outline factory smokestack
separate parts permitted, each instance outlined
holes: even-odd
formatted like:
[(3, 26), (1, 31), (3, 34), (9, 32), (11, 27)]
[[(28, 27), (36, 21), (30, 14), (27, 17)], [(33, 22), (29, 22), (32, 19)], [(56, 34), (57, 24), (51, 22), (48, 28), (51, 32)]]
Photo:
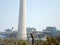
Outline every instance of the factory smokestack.
[(18, 27), (18, 29), (16, 37), (17, 40), (27, 40), (27, 36), (26, 29), (26, 0), (20, 0), (20, 3), (19, 14)]

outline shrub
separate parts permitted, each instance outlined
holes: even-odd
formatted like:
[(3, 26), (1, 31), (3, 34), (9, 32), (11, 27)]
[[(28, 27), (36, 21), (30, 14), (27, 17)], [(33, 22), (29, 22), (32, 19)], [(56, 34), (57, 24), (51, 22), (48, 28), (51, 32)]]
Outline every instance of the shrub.
[(22, 41), (17, 41), (17, 44), (20, 45), (28, 45), (28, 41), (26, 41), (20, 40)]

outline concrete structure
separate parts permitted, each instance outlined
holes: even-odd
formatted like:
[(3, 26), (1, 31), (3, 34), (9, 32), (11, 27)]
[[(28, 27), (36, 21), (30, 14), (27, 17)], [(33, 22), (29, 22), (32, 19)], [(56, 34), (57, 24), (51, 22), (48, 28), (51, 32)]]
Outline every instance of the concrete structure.
[(47, 28), (43, 30), (43, 33), (44, 35), (53, 36), (55, 37), (58, 36), (58, 29), (57, 31), (56, 27), (45, 27)]
[(31, 36), (31, 32), (33, 34), (34, 38), (34, 40), (39, 40), (39, 35), (43, 32), (39, 31), (36, 31), (36, 28), (33, 28), (29, 27), (25, 30), (27, 30), (27, 37), (28, 41), (31, 41), (32, 40)]
[(8, 38), (12, 37), (12, 35), (13, 31), (10, 29), (5, 29), (5, 31), (4, 32), (0, 32), (0, 36), (1, 35), (5, 37), (5, 35), (7, 39)]
[(34, 28), (29, 27), (26, 29), (28, 34), (29, 32), (30, 34), (34, 31), (36, 31), (36, 29)]
[[(29, 27), (25, 30), (27, 30), (27, 39), (29, 40), (31, 37), (31, 33), (35, 32), (36, 32), (36, 29), (34, 28)], [(35, 33), (35, 34), (36, 34), (37, 33)], [(34, 35), (34, 34), (33, 33), (33, 35)]]
[(19, 16), (18, 29), (16, 37), (17, 40), (27, 40), (26, 27), (26, 22), (25, 24), (26, 18), (25, 19), (26, 15), (26, 0), (20, 0), (20, 5)]

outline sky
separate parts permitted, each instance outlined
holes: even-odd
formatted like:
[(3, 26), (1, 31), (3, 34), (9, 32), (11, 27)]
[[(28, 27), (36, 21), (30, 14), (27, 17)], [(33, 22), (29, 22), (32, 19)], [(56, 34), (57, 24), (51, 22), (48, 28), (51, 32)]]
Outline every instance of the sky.
[[(60, 0), (26, 0), (26, 27), (33, 27), (37, 29), (38, 31), (42, 31), (44, 29), (48, 26), (52, 26), (53, 28), (53, 26), (57, 28), (59, 31), (60, 29)], [(6, 29), (10, 28), (10, 30), (13, 26), (16, 31), (18, 28), (18, 22), (19, 10), (19, 6), (20, 0), (0, 0), (0, 31), (4, 31)]]

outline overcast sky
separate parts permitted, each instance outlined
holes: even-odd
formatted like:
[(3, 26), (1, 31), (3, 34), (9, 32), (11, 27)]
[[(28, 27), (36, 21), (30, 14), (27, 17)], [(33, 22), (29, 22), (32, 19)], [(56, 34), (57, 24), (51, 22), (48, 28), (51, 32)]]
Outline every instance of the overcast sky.
[[(48, 26), (53, 26), (58, 28), (56, 29), (60, 29), (60, 0), (26, 0), (26, 27), (34, 27), (38, 30), (41, 31), (41, 30), (46, 28)], [(17, 30), (18, 24), (19, 8), (19, 2), (20, 4), (19, 0), (0, 0), (0, 30), (3, 31), (8, 28), (15, 27), (13, 28)]]

